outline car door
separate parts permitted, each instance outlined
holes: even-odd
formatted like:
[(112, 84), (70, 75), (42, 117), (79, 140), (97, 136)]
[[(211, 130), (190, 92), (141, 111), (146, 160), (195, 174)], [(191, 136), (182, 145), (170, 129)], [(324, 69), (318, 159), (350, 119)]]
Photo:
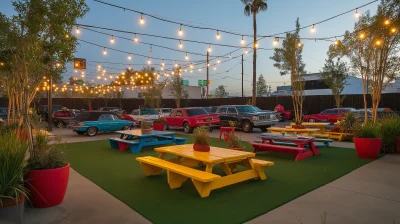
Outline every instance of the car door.
[(174, 117), (173, 126), (178, 127), (182, 127), (183, 121), (183, 111), (179, 109), (175, 111)]
[(316, 119), (319, 122), (327, 122), (330, 114), (331, 114), (331, 110), (326, 110), (324, 111), (319, 114), (317, 114)]
[(119, 130), (116, 122), (114, 119), (112, 114), (104, 114), (100, 116), (98, 120), (98, 127), (99, 131), (114, 131)]
[(238, 112), (235, 107), (228, 107), (227, 110), (226, 114), (226, 118), (228, 122), (231, 121), (235, 122), (236, 126), (237, 125), (239, 120), (238, 119)]
[(216, 112), (217, 115), (218, 113), (220, 120), (220, 124), (226, 126), (228, 125), (227, 109), (227, 107), (219, 107)]
[(333, 123), (337, 121), (339, 114), (339, 110), (337, 109), (333, 109), (329, 111), (331, 112), (327, 115), (327, 121), (329, 122), (333, 122)]
[(122, 130), (122, 129), (126, 124), (127, 126), (127, 121), (121, 119), (116, 115), (114, 114), (112, 115), (115, 122), (116, 130)]

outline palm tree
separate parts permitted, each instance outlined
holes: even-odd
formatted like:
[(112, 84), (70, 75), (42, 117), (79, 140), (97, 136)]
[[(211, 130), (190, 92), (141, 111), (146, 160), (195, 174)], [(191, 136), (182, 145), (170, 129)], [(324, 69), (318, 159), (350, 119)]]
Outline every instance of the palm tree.
[(245, 6), (244, 10), (244, 14), (247, 16), (253, 15), (253, 29), (254, 33), (253, 40), (253, 80), (252, 99), (252, 105), (256, 106), (256, 54), (257, 34), (257, 25), (256, 16), (259, 12), (266, 11), (268, 7), (266, 0), (241, 0), (241, 1)]

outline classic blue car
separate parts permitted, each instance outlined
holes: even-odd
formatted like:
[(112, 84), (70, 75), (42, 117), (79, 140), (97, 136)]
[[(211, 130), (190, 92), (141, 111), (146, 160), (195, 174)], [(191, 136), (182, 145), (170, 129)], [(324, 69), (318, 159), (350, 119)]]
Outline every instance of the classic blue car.
[(76, 132), (80, 135), (86, 134), (88, 136), (95, 136), (99, 132), (109, 132), (121, 130), (128, 130), (135, 124), (133, 121), (123, 120), (120, 116), (113, 112), (107, 111), (84, 111), (78, 115), (75, 119), (70, 122), (69, 128)]

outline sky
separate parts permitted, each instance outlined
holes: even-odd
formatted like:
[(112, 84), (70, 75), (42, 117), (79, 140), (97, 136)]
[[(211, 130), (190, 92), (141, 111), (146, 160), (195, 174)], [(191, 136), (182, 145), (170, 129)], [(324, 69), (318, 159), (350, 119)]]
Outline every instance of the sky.
[[(176, 0), (148, 0), (144, 1), (110, 0), (103, 0), (113, 4), (165, 18), (178, 22), (236, 32), (243, 34), (253, 34), (252, 18), (245, 16), (243, 12), (244, 6), (240, 0), (204, 0), (200, 1)], [(147, 34), (237, 46), (241, 46), (242, 37), (220, 32), (220, 40), (216, 39), (216, 31), (194, 29), (183, 26), (183, 36), (178, 36), (179, 25), (165, 22), (144, 16), (145, 24), (139, 25), (140, 14), (108, 6), (91, 0), (87, 0), (90, 11), (81, 19), (77, 23)], [(259, 13), (257, 17), (258, 35), (270, 35), (295, 29), (295, 22), (298, 17), (302, 26), (311, 25), (328, 18), (358, 7), (373, 0), (302, 0), (283, 0), (279, 1), (267, 0), (268, 7), (267, 11)], [(128, 54), (114, 51), (107, 49), (107, 55), (103, 55), (103, 47), (94, 46), (80, 41), (74, 57), (87, 59), (87, 67), (84, 80), (90, 82), (107, 84), (110, 80), (98, 80), (96, 77), (102, 74), (96, 71), (99, 63), (106, 68), (106, 77), (114, 73), (120, 73), (130, 65), (134, 69), (140, 70), (147, 62), (149, 58), (132, 55), (132, 59), (128, 61)], [(175, 61), (185, 61), (185, 53), (170, 50), (152, 46), (152, 53), (148, 45), (114, 37), (114, 44), (110, 43), (111, 35), (122, 36), (132, 40), (135, 35), (106, 31), (102, 31), (112, 35), (99, 34), (81, 28), (77, 39), (91, 42), (100, 45), (150, 57), (169, 59), (173, 61), (165, 61), (167, 70), (173, 68)], [(231, 95), (241, 95), (241, 57), (237, 58), (224, 63), (227, 59), (220, 58), (221, 62), (216, 68), (210, 67), (210, 92), (222, 84)], [(265, 38), (259, 42), (259, 47), (272, 50), (257, 50), (257, 76), (263, 75), (268, 85), (272, 85), (272, 90), (276, 90), (276, 86), (287, 85), (291, 82), (289, 76), (281, 76), (278, 69), (272, 66), (274, 62), (269, 58), (273, 55), (273, 44), (274, 38)], [(352, 30), (357, 19), (354, 11), (324, 23), (315, 26), (316, 31), (312, 33), (309, 28), (302, 30), (299, 36), (314, 38), (327, 37), (343, 35), (346, 30)], [(303, 60), (306, 65), (307, 73), (319, 72), (322, 68), (327, 57), (326, 53), (331, 42), (309, 40), (303, 42)], [(244, 89), (245, 95), (251, 95), (252, 67), (252, 52), (244, 56)], [(164, 46), (179, 50), (179, 41), (138, 35), (140, 41), (156, 45)], [(189, 85), (197, 85), (198, 80), (206, 79), (206, 69), (199, 71), (198, 67), (206, 67), (204, 63), (194, 67), (194, 73), (184, 72), (182, 78), (189, 81)], [(208, 44), (192, 43), (182, 41), (184, 51), (206, 54)], [(216, 64), (215, 56), (224, 55), (236, 49), (231, 47), (213, 46), (209, 57), (215, 59), (211, 64)], [(1, 0), (0, 12), (10, 16), (15, 13), (10, 0)], [(188, 54), (189, 60), (181, 64), (188, 64), (206, 60), (205, 56)], [(65, 80), (71, 76), (80, 78), (81, 72), (75, 73), (72, 64), (68, 64), (68, 69), (64, 76)], [(360, 14), (369, 10), (375, 13), (378, 1), (358, 10)], [(162, 60), (151, 59), (152, 66), (160, 70)], [(232, 57), (239, 56), (244, 53), (242, 49), (232, 54)], [(246, 43), (250, 43), (251, 37), (244, 37)], [(121, 63), (126, 65), (104, 63), (106, 62)], [(281, 46), (281, 40), (277, 46)]]

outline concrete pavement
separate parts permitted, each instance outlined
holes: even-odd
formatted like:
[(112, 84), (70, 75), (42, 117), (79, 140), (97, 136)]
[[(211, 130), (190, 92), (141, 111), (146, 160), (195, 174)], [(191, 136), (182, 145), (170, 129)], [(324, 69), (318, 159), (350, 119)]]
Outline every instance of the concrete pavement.
[[(326, 223), (400, 223), (400, 188), (400, 155), (389, 155), (364, 166), (330, 183), (304, 195), (274, 210), (248, 222), (249, 223), (321, 223), (321, 215), (325, 214)], [(28, 208), (25, 213), (25, 224), (78, 223), (151, 223), (135, 211), (87, 179), (71, 169), (70, 180), (65, 200), (61, 205), (46, 209), (38, 209)], [(80, 136), (68, 129), (54, 130), (54, 134), (61, 130), (63, 141), (72, 142), (92, 141), (106, 139), (117, 135), (110, 133), (100, 134), (95, 137)], [(242, 133), (242, 140), (251, 141), (261, 134), (261, 130), (255, 129), (255, 133)], [(334, 142), (333, 146), (353, 148), (353, 143), (338, 143)], [(219, 130), (217, 129), (211, 133), (211, 137), (219, 137)]]

